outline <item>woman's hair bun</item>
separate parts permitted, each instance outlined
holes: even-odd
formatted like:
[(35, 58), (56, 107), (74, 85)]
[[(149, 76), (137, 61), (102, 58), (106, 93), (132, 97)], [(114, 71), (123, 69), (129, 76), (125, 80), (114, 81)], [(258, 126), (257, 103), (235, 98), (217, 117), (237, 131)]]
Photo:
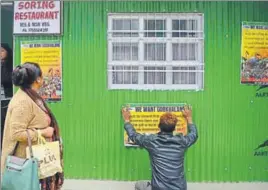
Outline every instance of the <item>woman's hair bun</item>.
[(39, 65), (37, 63), (27, 62), (23, 64), (18, 66), (13, 70), (12, 77), (12, 81), (15, 86), (18, 86), (25, 89), (27, 88), (31, 88), (32, 84), (37, 80), (37, 78), (42, 76), (42, 72)]
[(12, 81), (15, 86), (19, 86), (22, 87), (26, 85), (29, 79), (28, 80), (28, 76), (27, 69), (21, 66), (18, 66), (13, 70), (12, 75)]

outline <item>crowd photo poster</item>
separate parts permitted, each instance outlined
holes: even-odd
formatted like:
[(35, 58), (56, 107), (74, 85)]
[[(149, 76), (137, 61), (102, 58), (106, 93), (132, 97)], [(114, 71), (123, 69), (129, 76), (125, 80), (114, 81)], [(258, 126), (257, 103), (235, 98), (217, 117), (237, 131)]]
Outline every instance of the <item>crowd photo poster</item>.
[(241, 84), (249, 84), (264, 85), (268, 84), (268, 23), (250, 22), (242, 22), (242, 33), (241, 56)]
[[(164, 103), (160, 104), (127, 104), (125, 105), (129, 110), (131, 114), (131, 118), (130, 121), (131, 123), (138, 133), (143, 134), (155, 134), (159, 132), (160, 132), (158, 125), (159, 125), (160, 116), (166, 112), (171, 112), (177, 115), (178, 119), (178, 122), (174, 133), (177, 134), (182, 133), (180, 134), (186, 135), (187, 133), (187, 122), (183, 116), (182, 112), (186, 104), (184, 103), (179, 103), (173, 104)], [(128, 137), (126, 132), (124, 132), (124, 145), (127, 146), (137, 146)]]
[(53, 102), (57, 101), (61, 101), (62, 97), (62, 51), (61, 40), (47, 40), (43, 41), (21, 41), (21, 63), (32, 62), (37, 63), (40, 65), (43, 75), (43, 80), (44, 78), (43, 85), (39, 92), (42, 97), (47, 101)]

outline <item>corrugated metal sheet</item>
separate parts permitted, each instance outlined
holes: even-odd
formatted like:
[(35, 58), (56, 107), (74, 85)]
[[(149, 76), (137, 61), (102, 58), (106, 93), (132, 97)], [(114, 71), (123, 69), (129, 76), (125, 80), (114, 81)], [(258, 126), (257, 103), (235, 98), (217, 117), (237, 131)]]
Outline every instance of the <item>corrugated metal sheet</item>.
[[(150, 178), (150, 168), (148, 156), (145, 151), (137, 149), (128, 149), (123, 146), (123, 127), (120, 112), (121, 105), (128, 102), (146, 103), (161, 102), (187, 102), (193, 105), (194, 111), (194, 119), (198, 126), (200, 135), (198, 143), (187, 152), (186, 165), (187, 180), (192, 181), (268, 181), (267, 174), (267, 157), (253, 157), (254, 149), (267, 138), (267, 127), (268, 119), (266, 115), (267, 99), (263, 98), (255, 98), (256, 87), (240, 85), (240, 55), (241, 21), (268, 21), (267, 12), (268, 7), (267, 2), (64, 2), (63, 66), (64, 87), (63, 102), (50, 104), (59, 121), (64, 139), (65, 149), (65, 169), (66, 177), (71, 178), (111, 179), (116, 180), (133, 180)], [(204, 92), (154, 91), (107, 91), (107, 39), (106, 35), (107, 25), (107, 14), (111, 12), (203, 12), (205, 16), (205, 88)], [(16, 37), (16, 63), (20, 63), (20, 41), (27, 39), (53, 39), (58, 37)]]

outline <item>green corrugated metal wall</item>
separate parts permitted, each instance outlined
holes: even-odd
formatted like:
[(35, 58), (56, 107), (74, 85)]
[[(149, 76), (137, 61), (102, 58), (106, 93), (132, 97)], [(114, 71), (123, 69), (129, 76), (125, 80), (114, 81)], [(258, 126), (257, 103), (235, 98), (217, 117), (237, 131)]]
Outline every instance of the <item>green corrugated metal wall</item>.
[[(267, 98), (255, 98), (256, 87), (240, 85), (240, 55), (241, 21), (268, 21), (267, 11), (268, 7), (267, 2), (64, 2), (63, 67), (63, 102), (50, 104), (59, 121), (64, 139), (65, 149), (65, 172), (67, 178), (80, 178), (126, 180), (150, 179), (150, 169), (148, 155), (144, 150), (136, 149), (128, 149), (123, 146), (123, 128), (120, 113), (120, 106), (125, 103), (132, 102), (142, 103), (175, 102), (187, 102), (193, 105), (194, 111), (194, 119), (198, 127), (200, 136), (198, 143), (187, 152), (186, 172), (188, 181), (268, 181), (267, 174), (268, 174), (267, 157), (253, 157), (254, 149), (267, 138), (267, 127), (268, 119), (266, 110), (268, 103)], [(201, 92), (157, 91), (133, 91), (107, 90), (107, 40), (106, 36), (107, 24), (107, 12), (203, 12), (205, 16), (205, 90)], [(20, 63), (20, 41), (31, 39), (49, 39), (57, 37), (16, 37), (16, 64)]]

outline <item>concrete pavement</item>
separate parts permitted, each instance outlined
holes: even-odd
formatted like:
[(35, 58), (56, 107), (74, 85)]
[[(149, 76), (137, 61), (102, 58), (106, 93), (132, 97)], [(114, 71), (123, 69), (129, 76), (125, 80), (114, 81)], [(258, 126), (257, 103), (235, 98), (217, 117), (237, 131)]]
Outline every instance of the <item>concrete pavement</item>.
[[(109, 181), (89, 180), (66, 180), (64, 185), (63, 190), (134, 190), (134, 182)], [(188, 183), (188, 190), (268, 190), (268, 183)]]

